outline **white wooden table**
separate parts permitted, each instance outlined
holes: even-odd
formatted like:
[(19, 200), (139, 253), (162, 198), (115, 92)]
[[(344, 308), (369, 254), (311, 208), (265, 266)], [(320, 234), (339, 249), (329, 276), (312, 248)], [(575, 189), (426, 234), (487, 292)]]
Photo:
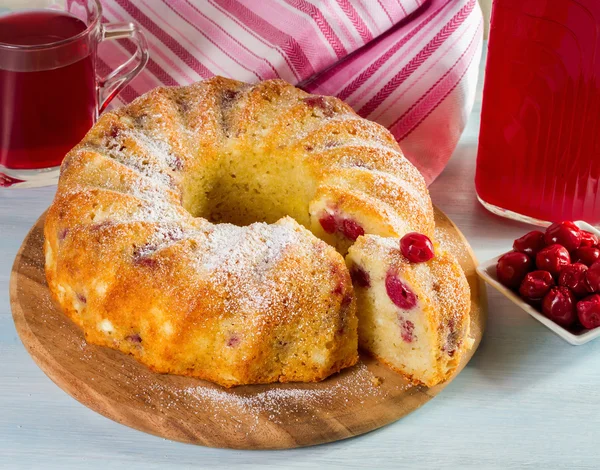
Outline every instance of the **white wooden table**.
[[(212, 449), (171, 442), (124, 427), (91, 411), (60, 390), (39, 370), (21, 344), (14, 327), (9, 305), (8, 286), (11, 264), (25, 234), (50, 203), (55, 188), (0, 191), (0, 391), (0, 469), (81, 469), (248, 468), (260, 466), (275, 468), (402, 468), (406, 467), (439, 468), (600, 468), (600, 340), (578, 347), (570, 346), (494, 291), (489, 290), (489, 323), (483, 342), (469, 365), (445, 391), (425, 406), (400, 421), (372, 433), (349, 440), (315, 447), (287, 451), (255, 452)], [(431, 188), (433, 200), (462, 230), (481, 261), (510, 248), (513, 239), (526, 231), (528, 226), (501, 219), (486, 212), (476, 200), (473, 184), (480, 105), (478, 98), (467, 129), (448, 167)]]

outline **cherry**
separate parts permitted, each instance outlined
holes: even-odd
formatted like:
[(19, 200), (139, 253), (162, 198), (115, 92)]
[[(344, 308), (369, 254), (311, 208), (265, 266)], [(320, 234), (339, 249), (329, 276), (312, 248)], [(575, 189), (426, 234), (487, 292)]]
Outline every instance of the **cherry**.
[(568, 251), (572, 251), (580, 247), (581, 241), (581, 231), (572, 221), (563, 221), (565, 222), (555, 223), (551, 225), (546, 229), (545, 238), (545, 242), (547, 245), (558, 244), (564, 246)]
[(580, 322), (586, 329), (592, 329), (600, 326), (600, 295), (595, 294), (577, 302), (577, 314)]
[(578, 262), (584, 264), (589, 267), (596, 261), (600, 258), (600, 249), (596, 247), (588, 246), (583, 246), (574, 251), (573, 256), (573, 261)]
[(598, 245), (599, 241), (598, 237), (594, 234), (586, 231), (581, 230), (581, 243), (580, 247), (590, 247)]
[(142, 339), (140, 335), (138, 334), (133, 334), (125, 337), (125, 339), (133, 343), (141, 343), (142, 341)]
[(572, 290), (575, 295), (582, 297), (589, 294), (588, 286), (586, 280), (585, 274), (588, 269), (586, 265), (579, 263), (576, 263), (564, 266), (560, 271), (558, 283), (561, 286), (567, 287)]
[(156, 259), (148, 256), (135, 256), (134, 254), (133, 263), (136, 265), (150, 269), (154, 269), (158, 268), (160, 262)]
[(385, 285), (387, 294), (394, 304), (402, 309), (407, 310), (414, 308), (417, 302), (417, 297), (408, 286), (403, 283), (394, 272), (390, 271), (386, 274)]
[(532, 231), (515, 240), (513, 244), (513, 250), (524, 253), (531, 257), (535, 256), (539, 251), (545, 247), (544, 233), (540, 231)]
[(533, 262), (528, 256), (523, 253), (515, 252), (508, 252), (499, 259), (497, 264), (496, 271), (499, 282), (508, 287), (515, 289), (519, 287), (524, 277), (533, 267)]
[(400, 319), (401, 329), (401, 336), (404, 341), (408, 343), (411, 343), (414, 339), (414, 333), (413, 335), (414, 327), (414, 323), (410, 321)]
[(241, 340), (241, 339), (237, 334), (233, 333), (228, 339), (226, 344), (227, 344), (228, 347), (232, 347), (234, 348), (238, 346), (240, 344)]
[(589, 292), (596, 293), (600, 293), (600, 260), (591, 265), (585, 274), (585, 279)]
[(327, 213), (329, 212), (324, 212), (322, 216), (318, 219), (322, 227), (326, 233), (333, 234), (336, 230), (336, 220), (333, 214)]
[(525, 276), (519, 288), (519, 293), (523, 299), (532, 303), (539, 302), (555, 284), (552, 275), (547, 271), (537, 270), (539, 271), (532, 271)]
[(364, 229), (355, 221), (351, 219), (344, 219), (342, 225), (342, 232), (346, 238), (350, 239), (350, 240), (354, 241), (360, 236), (365, 235)]
[(562, 266), (569, 264), (571, 262), (569, 253), (565, 247), (558, 244), (553, 244), (541, 250), (536, 256), (536, 265), (538, 269), (548, 271), (554, 275), (558, 274)]
[(366, 288), (370, 287), (370, 277), (368, 273), (363, 269), (359, 266), (355, 265), (350, 269), (350, 275), (354, 283), (361, 287)]
[(317, 108), (321, 109), (326, 117), (330, 117), (333, 116), (335, 110), (332, 105), (328, 102), (324, 96), (312, 95), (302, 99), (309, 107), (313, 108)]
[(417, 263), (428, 261), (434, 257), (434, 248), (432, 242), (426, 235), (415, 232), (411, 232), (403, 236), (400, 242), (400, 248), (402, 253), (410, 262)]
[(568, 327), (574, 324), (577, 318), (576, 311), (576, 298), (571, 290), (563, 286), (554, 287), (547, 293), (542, 302), (542, 310), (545, 315), (556, 323), (564, 327)]
[(63, 241), (65, 239), (69, 232), (69, 228), (64, 228), (59, 232), (58, 237), (59, 241)]

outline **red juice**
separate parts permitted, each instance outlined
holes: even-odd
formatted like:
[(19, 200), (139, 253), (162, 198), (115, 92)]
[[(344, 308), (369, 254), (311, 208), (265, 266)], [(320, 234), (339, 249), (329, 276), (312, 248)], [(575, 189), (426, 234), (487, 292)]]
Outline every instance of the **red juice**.
[(476, 190), (481, 201), (494, 212), (512, 211), (509, 217), (523, 216), (540, 221), (585, 220), (596, 225), (600, 225), (600, 130), (600, 52), (600, 0), (494, 0), (484, 88), (476, 178)]
[[(71, 47), (61, 49), (60, 63), (65, 64), (65, 56), (74, 58), (66, 61), (67, 65), (37, 67), (37, 63), (21, 64), (20, 70), (0, 62), (0, 129), (4, 130), (0, 138), (0, 165), (13, 169), (33, 169), (58, 166), (68, 151), (79, 142), (92, 125), (95, 118), (97, 97), (93, 54), (83, 43), (75, 41)], [(0, 43), (27, 46), (50, 44), (74, 37), (86, 29), (86, 24), (81, 20), (62, 11), (35, 10), (0, 16)]]

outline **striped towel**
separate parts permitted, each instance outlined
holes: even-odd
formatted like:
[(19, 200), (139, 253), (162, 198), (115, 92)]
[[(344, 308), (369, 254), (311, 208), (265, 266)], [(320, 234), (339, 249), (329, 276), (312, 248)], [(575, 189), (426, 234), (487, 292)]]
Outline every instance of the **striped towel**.
[[(387, 126), (399, 142), (405, 154), (421, 171), (430, 184), (445, 166), (457, 143), (473, 103), (482, 43), (482, 15), (476, 0), (103, 0), (105, 22), (135, 21), (144, 28), (151, 50), (151, 58), (146, 69), (117, 97), (123, 104), (157, 86), (186, 84), (218, 75), (249, 82), (280, 77), (312, 93), (338, 96), (349, 104), (362, 116)], [(134, 46), (126, 41), (103, 43), (99, 61), (100, 69), (114, 68), (134, 52)]]

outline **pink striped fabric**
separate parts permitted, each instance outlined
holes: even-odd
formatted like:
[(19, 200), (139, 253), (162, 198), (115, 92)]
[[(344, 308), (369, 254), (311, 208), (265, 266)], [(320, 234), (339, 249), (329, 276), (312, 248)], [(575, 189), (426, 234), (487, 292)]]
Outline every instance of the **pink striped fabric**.
[[(217, 74), (249, 82), (280, 77), (312, 93), (334, 95), (346, 101), (361, 115), (387, 126), (398, 140), (406, 155), (421, 171), (430, 183), (442, 170), (453, 151), (464, 127), (473, 102), (482, 43), (482, 16), (476, 0), (103, 0), (105, 22), (135, 21), (144, 28), (151, 50), (151, 58), (146, 69), (114, 100), (124, 103), (155, 87), (188, 84)], [(104, 43), (101, 49), (99, 64), (101, 71), (114, 68), (133, 52), (133, 45), (126, 41)]]

